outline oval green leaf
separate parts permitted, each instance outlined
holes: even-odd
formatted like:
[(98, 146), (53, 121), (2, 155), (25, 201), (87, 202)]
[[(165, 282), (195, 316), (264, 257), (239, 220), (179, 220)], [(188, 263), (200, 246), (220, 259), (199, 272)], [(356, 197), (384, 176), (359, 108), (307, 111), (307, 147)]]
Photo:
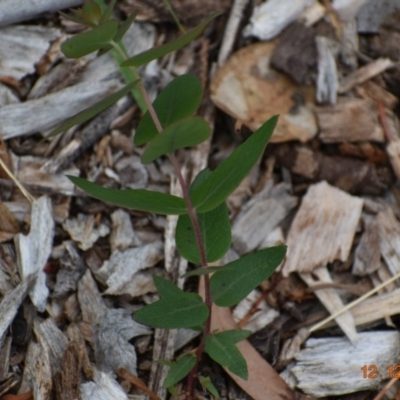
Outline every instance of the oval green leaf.
[(149, 50), (141, 53), (125, 61), (120, 65), (123, 67), (131, 66), (138, 67), (144, 64), (148, 63), (153, 60), (164, 56), (185, 46), (191, 42), (201, 34), (208, 24), (214, 18), (220, 14), (214, 13), (209, 17), (199, 24), (197, 27), (176, 39), (166, 44)]
[[(265, 280), (269, 278), (285, 257), (286, 251), (286, 246), (276, 246), (270, 248), (264, 249), (244, 256), (239, 259), (225, 265), (210, 278), (211, 294), (213, 302), (217, 305), (223, 307), (229, 307), (238, 303), (242, 300), (255, 288)], [(229, 269), (223, 270), (228, 267)]]
[(103, 24), (90, 30), (90, 31), (75, 35), (75, 36), (65, 41), (61, 46), (61, 50), (66, 57), (73, 58), (79, 58), (98, 50), (109, 43), (113, 39), (117, 32), (118, 28), (118, 21), (114, 20), (109, 20)]
[[(229, 211), (225, 203), (223, 203), (215, 209), (206, 213), (198, 214), (198, 219), (206, 255), (207, 262), (213, 262), (223, 257), (230, 247), (231, 241), (231, 233), (229, 215)], [(188, 215), (179, 217), (176, 229), (176, 234), (175, 236), (177, 248), (183, 257), (195, 264), (201, 263), (201, 259), (194, 229), (191, 221)], [(205, 181), (211, 173), (209, 169), (203, 169), (196, 177), (189, 190), (189, 195)], [(203, 272), (197, 270), (189, 272), (187, 276), (210, 273), (208, 269), (202, 268)]]
[[(193, 115), (200, 105), (203, 91), (200, 81), (192, 75), (181, 75), (170, 82), (160, 93), (154, 101), (153, 106), (163, 129), (176, 122)], [(160, 134), (159, 133), (148, 110), (144, 115), (137, 128), (134, 139), (134, 143), (138, 146), (145, 144)]]
[(137, 322), (156, 328), (172, 329), (181, 328), (190, 328), (202, 324), (207, 318), (209, 314), (209, 310), (202, 300), (200, 296), (194, 293), (189, 293), (183, 292), (180, 294), (175, 294), (164, 297), (160, 300), (144, 307), (135, 313), (134, 317)]
[[(193, 276), (200, 276), (210, 274), (218, 271), (222, 268), (218, 266), (219, 267), (200, 267), (186, 273), (181, 276), (181, 278), (185, 278)], [(231, 268), (228, 268), (225, 270), (229, 269)]]
[(170, 295), (178, 295), (182, 293), (183, 291), (176, 285), (172, 282), (160, 276), (154, 275), (153, 280), (158, 292), (161, 297), (166, 297)]
[(163, 388), (168, 388), (174, 385), (183, 379), (192, 370), (196, 363), (196, 356), (193, 354), (186, 354), (178, 358), (177, 362), (172, 365), (170, 370), (163, 384)]
[(200, 117), (192, 117), (179, 121), (169, 126), (159, 135), (149, 143), (141, 158), (143, 164), (148, 164), (163, 155), (174, 153), (173, 152), (178, 149), (193, 146), (203, 142), (210, 137), (211, 133), (210, 127), (206, 121)]
[(266, 122), (258, 129), (228, 157), (213, 171), (203, 184), (196, 188), (191, 195), (192, 202), (195, 207), (197, 212), (202, 213), (213, 209), (225, 201), (228, 196), (237, 188), (240, 183), (248, 174), (263, 153), (276, 125), (278, 117), (274, 116)]
[(249, 331), (242, 331), (241, 338), (240, 340), (233, 340), (237, 335), (238, 329), (233, 331), (228, 331), (207, 336), (205, 340), (205, 350), (212, 359), (238, 376), (243, 379), (247, 379), (248, 373), (247, 365), (246, 361), (236, 346), (235, 343), (246, 338), (249, 334)]
[(179, 215), (187, 213), (186, 205), (183, 199), (179, 197), (167, 194), (141, 189), (136, 189), (122, 190), (106, 188), (88, 181), (85, 179), (72, 176), (67, 177), (77, 186), (93, 197), (106, 202), (119, 206), (140, 211), (144, 211), (153, 213), (171, 215)]

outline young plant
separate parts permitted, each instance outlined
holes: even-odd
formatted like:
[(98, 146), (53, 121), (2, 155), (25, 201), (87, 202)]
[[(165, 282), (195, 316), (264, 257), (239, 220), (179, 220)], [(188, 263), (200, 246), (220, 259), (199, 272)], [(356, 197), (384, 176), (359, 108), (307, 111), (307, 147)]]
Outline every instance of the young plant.
[(209, 378), (198, 375), (198, 368), (203, 352), (207, 353), (212, 359), (243, 379), (247, 379), (248, 373), (246, 361), (235, 345), (249, 336), (249, 331), (238, 329), (220, 332), (211, 332), (211, 320), (212, 304), (222, 307), (231, 307), (245, 298), (250, 292), (271, 275), (285, 257), (286, 246), (278, 246), (257, 251), (220, 267), (208, 267), (209, 263), (222, 258), (231, 245), (231, 230), (226, 200), (246, 176), (262, 155), (277, 122), (276, 115), (266, 122), (213, 171), (206, 169), (202, 170), (189, 187), (184, 180), (178, 161), (174, 154), (176, 150), (196, 145), (208, 139), (211, 134), (208, 124), (201, 118), (194, 115), (200, 104), (203, 92), (200, 82), (192, 75), (183, 75), (176, 78), (165, 87), (152, 104), (149, 100), (136, 68), (182, 47), (197, 37), (215, 16), (211, 16), (195, 28), (169, 43), (152, 49), (131, 58), (125, 52), (121, 40), (134, 19), (132, 15), (123, 23), (110, 18), (115, 0), (106, 7), (99, 2), (86, 3), (81, 10), (74, 11), (74, 16), (62, 15), (91, 29), (66, 41), (61, 48), (66, 56), (77, 58), (95, 51), (102, 53), (112, 50), (123, 60), (120, 64), (128, 83), (123, 89), (67, 121), (52, 133), (57, 134), (76, 124), (84, 122), (115, 102), (134, 88), (139, 89), (133, 94), (146, 110), (136, 130), (134, 142), (137, 146), (147, 145), (141, 159), (145, 165), (162, 156), (167, 156), (172, 164), (182, 188), (183, 198), (148, 190), (120, 190), (105, 188), (81, 178), (70, 176), (72, 182), (93, 197), (115, 205), (152, 213), (179, 215), (176, 231), (176, 244), (181, 256), (199, 267), (187, 273), (186, 276), (203, 275), (205, 283), (205, 296), (204, 300), (197, 294), (184, 291), (171, 282), (159, 276), (154, 276), (154, 282), (161, 299), (144, 307), (134, 314), (135, 320), (155, 328), (190, 328), (203, 331), (201, 342), (195, 353), (186, 353), (173, 362), (164, 384), (169, 390), (188, 375), (186, 399), (193, 399), (195, 378), (214, 396), (219, 396)]

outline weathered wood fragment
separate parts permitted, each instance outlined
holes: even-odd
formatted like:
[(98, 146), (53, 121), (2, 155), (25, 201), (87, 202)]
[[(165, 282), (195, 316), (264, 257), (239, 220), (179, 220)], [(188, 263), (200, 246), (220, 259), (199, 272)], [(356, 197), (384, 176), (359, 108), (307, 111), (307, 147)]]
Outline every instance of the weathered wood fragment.
[(94, 345), (95, 351), (96, 367), (105, 372), (115, 372), (120, 368), (124, 368), (137, 375), (136, 359), (137, 360), (135, 348), (128, 342), (134, 337), (151, 333), (151, 329), (134, 321), (129, 311), (121, 309), (109, 309), (99, 317), (98, 324), (96, 324)]
[[(335, 396), (366, 390), (378, 390), (382, 381), (389, 378), (390, 366), (394, 375), (394, 367), (398, 362), (400, 343), (399, 333), (395, 331), (376, 331), (374, 332), (363, 332), (359, 334), (360, 340), (355, 344), (350, 344), (345, 338), (334, 338), (308, 339), (303, 350), (297, 354), (295, 366), (290, 368), (290, 372), (294, 374), (298, 382), (297, 387), (302, 389), (308, 394), (318, 397)], [(368, 379), (368, 375), (370, 366), (376, 366), (376, 374), (373, 379)], [(362, 370), (366, 365), (366, 371)]]
[(298, 22), (293, 22), (283, 33), (279, 42), (273, 51), (270, 62), (272, 67), (287, 74), (296, 82), (300, 84), (310, 84), (314, 82), (317, 68), (317, 50), (315, 42), (315, 31)]
[(282, 272), (286, 276), (291, 272), (311, 272), (317, 267), (332, 262), (337, 259), (345, 262), (348, 258), (361, 213), (363, 200), (348, 194), (323, 182), (311, 185), (304, 198), (290, 229), (287, 240), (288, 250), (286, 262)]
[(17, 260), (19, 273), (23, 280), (27, 279), (31, 275), (36, 275), (37, 277), (35, 284), (30, 293), (30, 297), (32, 302), (40, 312), (44, 311), (46, 306), (49, 290), (46, 284), (46, 276), (44, 268), (52, 250), (54, 231), (54, 221), (52, 215), (52, 209), (51, 200), (47, 197), (41, 197), (33, 203), (32, 207), (30, 232), (27, 236), (20, 234), (15, 237), (15, 244), (17, 251)]
[(323, 142), (330, 143), (349, 141), (349, 142), (368, 141), (368, 140), (382, 142), (384, 141), (384, 136), (382, 128), (378, 120), (378, 115), (375, 103), (371, 100), (351, 98), (339, 98), (338, 102), (335, 106), (325, 107), (318, 107), (316, 111), (319, 124), (321, 131), (320, 138)]

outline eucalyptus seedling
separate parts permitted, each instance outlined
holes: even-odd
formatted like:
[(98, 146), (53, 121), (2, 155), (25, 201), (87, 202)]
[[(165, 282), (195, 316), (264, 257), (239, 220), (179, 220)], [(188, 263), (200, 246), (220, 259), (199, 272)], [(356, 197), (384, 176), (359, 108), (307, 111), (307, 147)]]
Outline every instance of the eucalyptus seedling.
[(202, 339), (195, 353), (190, 352), (182, 355), (174, 362), (168, 364), (171, 368), (163, 386), (171, 389), (188, 375), (187, 399), (193, 399), (195, 378), (214, 396), (219, 397), (209, 378), (198, 375), (198, 368), (203, 352), (207, 353), (212, 359), (243, 379), (248, 379), (247, 363), (235, 344), (248, 337), (249, 331), (237, 329), (220, 332), (210, 332), (212, 304), (222, 307), (234, 306), (271, 275), (285, 257), (286, 246), (278, 246), (256, 251), (220, 267), (209, 267), (208, 263), (221, 259), (231, 246), (231, 228), (226, 200), (248, 174), (262, 155), (277, 122), (276, 115), (267, 121), (214, 170), (203, 169), (188, 188), (174, 151), (202, 143), (211, 136), (209, 125), (200, 117), (195, 115), (202, 98), (203, 90), (199, 81), (191, 75), (178, 76), (163, 89), (152, 104), (136, 70), (140, 66), (181, 48), (200, 35), (207, 25), (216, 15), (211, 16), (190, 31), (186, 32), (173, 41), (131, 57), (126, 52), (121, 40), (134, 20), (134, 14), (121, 23), (111, 17), (115, 0), (105, 7), (100, 0), (84, 4), (82, 9), (73, 11), (73, 15), (62, 14), (67, 18), (87, 26), (88, 30), (69, 39), (63, 43), (62, 50), (67, 57), (78, 58), (97, 51), (102, 54), (108, 51), (113, 51), (127, 82), (124, 88), (67, 121), (52, 133), (57, 134), (73, 126), (84, 122), (131, 92), (145, 113), (137, 127), (134, 142), (137, 146), (147, 145), (141, 157), (144, 164), (150, 163), (162, 156), (167, 156), (174, 168), (182, 189), (183, 197), (147, 190), (121, 190), (106, 188), (78, 177), (69, 177), (74, 184), (95, 198), (119, 206), (151, 213), (179, 216), (176, 231), (176, 245), (181, 255), (197, 267), (185, 276), (203, 275), (205, 283), (205, 296), (204, 300), (197, 294), (184, 291), (173, 283), (156, 275), (154, 280), (160, 299), (134, 313), (134, 320), (151, 327), (168, 329), (189, 328), (202, 331)]

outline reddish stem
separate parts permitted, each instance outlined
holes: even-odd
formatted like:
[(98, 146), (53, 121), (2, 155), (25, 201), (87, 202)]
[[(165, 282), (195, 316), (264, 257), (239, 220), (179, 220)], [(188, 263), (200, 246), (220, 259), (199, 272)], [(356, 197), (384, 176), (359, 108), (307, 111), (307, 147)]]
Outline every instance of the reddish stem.
[[(169, 158), (175, 170), (182, 189), (182, 193), (187, 207), (189, 217), (193, 225), (201, 260), (202, 267), (207, 267), (207, 262), (204, 244), (197, 215), (194, 208), (189, 195), (188, 187), (181, 172), (179, 164), (174, 154), (170, 154)], [(205, 346), (205, 337), (210, 334), (211, 326), (212, 300), (210, 286), (210, 279), (208, 275), (204, 275), (205, 285), (205, 299), (204, 301), (209, 310), (209, 314), (204, 328), (201, 342), (196, 352), (196, 356), (197, 360), (195, 365), (188, 375), (186, 400), (193, 400), (194, 396), (194, 380), (198, 372), (198, 368)], [(138, 82), (138, 87), (147, 106), (148, 110), (159, 133), (162, 133), (162, 126), (142, 82)]]

